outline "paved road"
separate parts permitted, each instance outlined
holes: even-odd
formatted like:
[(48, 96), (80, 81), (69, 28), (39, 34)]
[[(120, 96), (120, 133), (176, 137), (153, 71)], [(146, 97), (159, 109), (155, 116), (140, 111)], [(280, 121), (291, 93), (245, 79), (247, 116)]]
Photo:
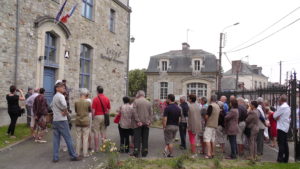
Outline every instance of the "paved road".
[[(105, 161), (105, 154), (101, 153), (96, 154), (79, 162), (70, 162), (68, 154), (65, 152), (60, 152), (60, 161), (57, 163), (52, 163), (52, 144), (51, 140), (52, 136), (51, 130), (47, 135), (48, 143), (44, 144), (39, 144), (35, 143), (31, 140), (22, 143), (6, 151), (0, 152), (0, 169), (26, 169), (30, 168), (33, 169), (62, 169), (62, 168), (66, 169), (70, 168), (75, 169), (79, 169), (92, 168), (92, 166), (97, 165), (102, 161)], [(150, 137), (149, 148), (150, 146), (149, 158), (159, 158), (163, 157), (162, 153), (162, 149), (164, 146), (163, 132), (161, 129), (151, 128), (150, 131)], [(275, 161), (277, 154), (274, 150), (267, 146), (265, 146), (263, 161)], [(113, 124), (108, 129), (108, 137), (117, 143), (118, 143), (119, 139), (119, 133), (118, 135), (117, 125)], [(180, 151), (176, 145), (175, 154), (176, 156), (184, 152)], [(128, 155), (122, 155), (120, 159), (125, 159), (129, 157)], [(227, 152), (229, 152), (229, 148), (227, 144)], [(75, 134), (73, 129), (73, 131), (73, 137)], [(290, 148), (292, 152), (292, 147), (290, 147)]]

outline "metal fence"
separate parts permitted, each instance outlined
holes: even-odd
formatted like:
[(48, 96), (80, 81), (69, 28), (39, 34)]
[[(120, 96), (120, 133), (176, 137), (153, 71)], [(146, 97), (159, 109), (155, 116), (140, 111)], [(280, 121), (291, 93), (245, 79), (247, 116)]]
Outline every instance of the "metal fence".
[(295, 155), (295, 161), (300, 161), (300, 129), (299, 131), (300, 123), (300, 88), (300, 81), (296, 79), (298, 78), (296, 76), (296, 72), (294, 72), (291, 76), (289, 81), (287, 85), (279, 86), (273, 86), (265, 88), (262, 88), (254, 90), (247, 90), (231, 91), (217, 92), (218, 97), (225, 95), (228, 99), (231, 95), (233, 95), (237, 97), (242, 97), (249, 100), (249, 101), (254, 100), (255, 100), (259, 97), (261, 97), (265, 100), (269, 101), (270, 106), (272, 106), (276, 108), (279, 106), (278, 103), (279, 97), (284, 94), (288, 96), (288, 103), (291, 107), (291, 122), (289, 135), (292, 140), (294, 141)]

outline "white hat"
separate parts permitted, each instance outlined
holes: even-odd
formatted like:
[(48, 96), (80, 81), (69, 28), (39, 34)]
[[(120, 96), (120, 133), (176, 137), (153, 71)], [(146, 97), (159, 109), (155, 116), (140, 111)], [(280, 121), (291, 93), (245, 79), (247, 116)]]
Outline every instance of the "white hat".
[(55, 83), (55, 85), (59, 83), (62, 83), (62, 80), (57, 80)]

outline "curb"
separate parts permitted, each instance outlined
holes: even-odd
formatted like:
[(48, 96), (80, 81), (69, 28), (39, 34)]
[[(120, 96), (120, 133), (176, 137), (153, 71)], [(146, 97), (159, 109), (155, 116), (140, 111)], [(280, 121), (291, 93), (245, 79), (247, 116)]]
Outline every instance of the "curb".
[(33, 137), (32, 136), (28, 136), (23, 139), (12, 144), (0, 149), (0, 153), (1, 152), (5, 151), (19, 144), (29, 140)]

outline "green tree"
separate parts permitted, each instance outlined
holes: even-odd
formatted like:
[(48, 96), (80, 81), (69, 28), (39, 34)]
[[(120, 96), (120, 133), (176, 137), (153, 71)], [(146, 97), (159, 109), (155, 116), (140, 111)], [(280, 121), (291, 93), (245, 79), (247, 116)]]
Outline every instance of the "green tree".
[(129, 73), (129, 96), (130, 96), (134, 97), (138, 90), (144, 90), (146, 93), (147, 83), (147, 78), (145, 73), (146, 71), (146, 69), (137, 69), (133, 70), (130, 70)]

